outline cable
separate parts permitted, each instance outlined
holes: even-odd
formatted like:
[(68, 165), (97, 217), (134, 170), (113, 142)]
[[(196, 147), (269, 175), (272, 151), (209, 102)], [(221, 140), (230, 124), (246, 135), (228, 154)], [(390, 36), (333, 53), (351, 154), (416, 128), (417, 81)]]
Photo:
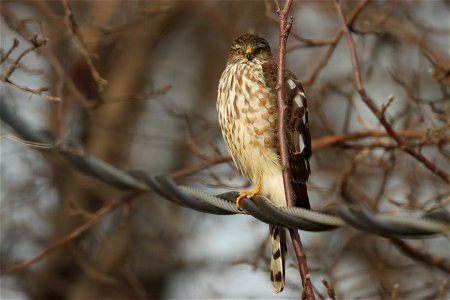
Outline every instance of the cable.
[[(152, 176), (143, 171), (124, 171), (104, 161), (63, 148), (40, 150), (62, 155), (75, 167), (87, 175), (120, 189), (129, 189), (139, 191), (153, 191), (166, 199), (179, 205), (205, 213), (221, 215), (242, 214), (248, 214), (265, 223), (280, 225), (287, 227), (316, 232), (332, 230), (344, 226), (351, 226), (357, 229), (383, 236), (406, 238), (420, 238), (450, 232), (450, 213), (442, 209), (426, 213), (419, 216), (411, 216), (387, 214), (375, 214), (366, 207), (360, 205), (348, 206), (339, 206), (320, 212), (294, 207), (275, 207), (266, 199), (260, 196), (249, 199), (245, 199), (242, 203), (243, 210), (236, 209), (235, 202), (238, 192), (234, 191), (218, 195), (212, 195), (197, 188), (178, 185), (167, 176)], [(37, 130), (29, 125), (18, 116), (6, 102), (2, 96), (0, 102), (0, 119), (11, 128), (21, 138), (34, 143), (55, 144), (57, 140), (56, 135), (47, 131)]]

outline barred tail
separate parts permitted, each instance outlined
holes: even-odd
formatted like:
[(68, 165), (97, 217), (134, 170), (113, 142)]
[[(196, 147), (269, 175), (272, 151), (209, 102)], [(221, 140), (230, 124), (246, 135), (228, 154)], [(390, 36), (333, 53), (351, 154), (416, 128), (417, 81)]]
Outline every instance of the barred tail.
[(271, 250), (270, 277), (273, 289), (275, 293), (279, 293), (283, 290), (285, 283), (285, 260), (286, 246), (285, 237), (286, 233), (284, 228), (277, 226), (270, 225)]

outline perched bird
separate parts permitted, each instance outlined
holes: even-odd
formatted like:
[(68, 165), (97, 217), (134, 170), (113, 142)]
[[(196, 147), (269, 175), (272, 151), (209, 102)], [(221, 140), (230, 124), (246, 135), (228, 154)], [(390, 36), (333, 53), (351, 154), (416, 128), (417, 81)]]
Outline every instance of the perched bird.
[[(279, 152), (278, 127), (278, 108), (276, 92), (276, 82), (277, 66), (273, 60), (273, 55), (266, 40), (258, 36), (250, 34), (245, 34), (238, 37), (232, 44), (228, 57), (227, 65), (220, 79), (218, 88), (217, 113), (223, 136), (236, 166), (256, 187), (251, 192), (241, 192), (236, 202), (238, 208), (245, 197), (259, 195), (266, 197), (275, 206), (286, 206), (281, 163)], [(290, 71), (286, 71), (284, 91), (288, 110), (287, 119), (287, 137), (289, 152), (289, 164), (292, 174), (292, 183), (297, 206), (309, 209), (309, 202), (306, 185), (310, 172), (309, 159), (311, 155), (311, 141), (308, 124), (308, 115), (306, 99), (301, 84)], [(270, 267), (270, 276), (273, 290), (277, 293), (283, 291), (285, 278), (285, 255), (286, 251), (285, 236), (285, 229), (279, 226), (270, 225), (270, 232), (272, 251)]]

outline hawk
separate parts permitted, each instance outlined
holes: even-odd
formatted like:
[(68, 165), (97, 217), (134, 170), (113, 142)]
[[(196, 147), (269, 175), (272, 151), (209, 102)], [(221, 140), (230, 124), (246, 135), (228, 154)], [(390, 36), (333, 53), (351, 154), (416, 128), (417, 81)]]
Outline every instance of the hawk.
[[(218, 87), (217, 110), (220, 125), (224, 139), (235, 164), (242, 174), (246, 176), (256, 186), (254, 190), (240, 193), (235, 204), (239, 207), (243, 199), (248, 196), (252, 197), (258, 194), (267, 198), (275, 206), (286, 206), (281, 163), (279, 152), (278, 127), (278, 106), (276, 92), (276, 82), (277, 66), (273, 60), (273, 55), (266, 40), (258, 36), (250, 34), (244, 34), (235, 39), (230, 50), (226, 67), (221, 76)], [(311, 141), (308, 124), (308, 113), (305, 95), (301, 84), (291, 72), (286, 70), (284, 90), (287, 108), (287, 137), (289, 152), (289, 165), (292, 172), (292, 183), (297, 206), (309, 209), (309, 202), (306, 185), (310, 172), (309, 159), (311, 155)], [(270, 277), (273, 290), (277, 293), (282, 291), (284, 287), (286, 246), (285, 241), (285, 229), (279, 226), (271, 225), (269, 229), (272, 249), (270, 268)]]

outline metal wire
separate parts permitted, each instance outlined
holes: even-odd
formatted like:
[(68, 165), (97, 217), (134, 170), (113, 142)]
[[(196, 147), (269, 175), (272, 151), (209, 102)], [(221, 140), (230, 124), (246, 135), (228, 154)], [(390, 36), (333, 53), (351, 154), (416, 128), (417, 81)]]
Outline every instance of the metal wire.
[[(360, 205), (350, 206), (339, 206), (320, 212), (294, 207), (275, 207), (266, 199), (259, 196), (243, 201), (243, 210), (236, 209), (235, 200), (238, 192), (234, 191), (218, 195), (212, 195), (197, 188), (178, 185), (167, 176), (152, 176), (143, 171), (125, 171), (101, 160), (62, 148), (40, 151), (52, 151), (65, 157), (72, 165), (88, 175), (119, 189), (130, 189), (140, 191), (153, 191), (168, 200), (185, 207), (206, 213), (222, 215), (239, 214), (249, 214), (261, 221), (266, 223), (315, 232), (332, 230), (342, 226), (351, 226), (357, 229), (383, 236), (406, 238), (419, 238), (450, 232), (450, 212), (441, 209), (417, 216), (411, 216), (387, 214), (375, 214), (365, 207)], [(51, 132), (36, 130), (19, 117), (7, 103), (3, 97), (0, 97), (0, 114), (2, 122), (8, 125), (21, 138), (34, 143), (54, 144), (57, 140), (57, 136)]]

